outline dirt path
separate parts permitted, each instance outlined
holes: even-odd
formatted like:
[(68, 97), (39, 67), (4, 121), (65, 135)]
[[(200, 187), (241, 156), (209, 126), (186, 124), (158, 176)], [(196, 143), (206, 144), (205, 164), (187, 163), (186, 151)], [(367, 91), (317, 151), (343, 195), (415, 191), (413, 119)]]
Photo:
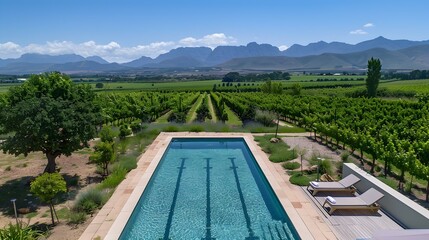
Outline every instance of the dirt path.
[(200, 106), (202, 102), (204, 97), (205, 97), (205, 94), (200, 95), (191, 108), (188, 113), (187, 116), (186, 122), (188, 123), (192, 123), (196, 118), (196, 111)]
[(210, 94), (207, 95), (208, 101), (208, 103), (209, 111), (212, 117), (211, 122), (216, 123), (218, 120), (216, 113), (214, 109), (214, 107), (211, 100)]

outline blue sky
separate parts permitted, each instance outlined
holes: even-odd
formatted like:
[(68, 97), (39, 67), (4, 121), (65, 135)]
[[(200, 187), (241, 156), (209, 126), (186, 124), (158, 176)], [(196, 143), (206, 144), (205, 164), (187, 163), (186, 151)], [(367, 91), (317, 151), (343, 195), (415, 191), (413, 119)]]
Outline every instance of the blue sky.
[(25, 53), (34, 52), (55, 55), (67, 53), (75, 53), (84, 56), (98, 55), (109, 61), (123, 62), (135, 59), (143, 55), (153, 57), (180, 46), (206, 46), (214, 48), (219, 45), (244, 45), (249, 42), (268, 43), (284, 49), (296, 43), (304, 45), (322, 40), (328, 42), (335, 41), (355, 43), (381, 36), (392, 39), (429, 40), (429, 13), (429, 1), (425, 0), (398, 1), (394, 0), (216, 0), (73, 0), (0, 0), (0, 58), (15, 58)]

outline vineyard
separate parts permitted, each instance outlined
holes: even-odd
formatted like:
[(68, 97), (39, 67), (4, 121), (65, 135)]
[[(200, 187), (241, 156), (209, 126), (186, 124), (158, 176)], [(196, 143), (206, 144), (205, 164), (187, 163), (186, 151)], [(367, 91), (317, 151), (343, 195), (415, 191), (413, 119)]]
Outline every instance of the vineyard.
[[(364, 156), (372, 160), (368, 163), (370, 167), (370, 172), (374, 173), (376, 166), (382, 169), (383, 175), (391, 174), (394, 167), (398, 174), (398, 185), (402, 187), (408, 175), (410, 184), (416, 178), (425, 181), (429, 180), (429, 106), (423, 97), (420, 101), (371, 99), (365, 98), (352, 98), (336, 96), (305, 96), (277, 95), (261, 93), (195, 92), (173, 92), (169, 93), (153, 92), (134, 92), (130, 93), (107, 93), (99, 94), (98, 99), (103, 110), (103, 123), (130, 123), (137, 120), (145, 123), (155, 122), (162, 116), (170, 123), (200, 122), (213, 123), (213, 120), (232, 125), (245, 125), (256, 121), (257, 110), (279, 114), (284, 119), (313, 133), (314, 138), (318, 139), (328, 145), (337, 148), (349, 149), (352, 154), (356, 153), (362, 160)], [(429, 194), (429, 183), (425, 190)], [(213, 108), (213, 114), (208, 110)]]

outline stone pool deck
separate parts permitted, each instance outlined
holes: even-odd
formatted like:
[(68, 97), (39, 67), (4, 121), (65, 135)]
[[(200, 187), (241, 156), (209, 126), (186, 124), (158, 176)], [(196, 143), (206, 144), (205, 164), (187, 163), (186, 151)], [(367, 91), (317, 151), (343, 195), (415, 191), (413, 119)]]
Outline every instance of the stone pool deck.
[(117, 188), (112, 196), (99, 212), (79, 239), (83, 240), (98, 239), (118, 239), (132, 212), (162, 156), (170, 141), (174, 137), (243, 137), (280, 201), (299, 234), (302, 239), (339, 239), (338, 235), (330, 223), (313, 202), (300, 187), (293, 185), (289, 182), (289, 177), (285, 172), (281, 165), (270, 162), (267, 156), (261, 149), (253, 139), (253, 135), (248, 133), (205, 133), (176, 132), (172, 133), (160, 133), (159, 135), (140, 158), (138, 162), (137, 168), (128, 173), (127, 177)]

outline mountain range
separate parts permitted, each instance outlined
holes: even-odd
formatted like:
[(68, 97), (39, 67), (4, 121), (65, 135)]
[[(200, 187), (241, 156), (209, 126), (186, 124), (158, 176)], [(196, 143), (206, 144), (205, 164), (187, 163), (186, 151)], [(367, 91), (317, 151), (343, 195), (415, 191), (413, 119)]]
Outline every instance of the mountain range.
[(267, 44), (259, 44), (252, 42), (244, 46), (219, 46), (213, 49), (205, 47), (180, 47), (154, 58), (144, 56), (133, 61), (121, 64), (115, 63), (110, 63), (98, 56), (84, 57), (74, 54), (59, 55), (55, 56), (39, 54), (25, 54), (15, 59), (0, 59), (0, 74), (19, 74), (38, 73), (48, 71), (59, 71), (67, 73), (130, 73), (147, 69), (187, 69), (213, 67), (229, 70), (260, 70), (309, 71), (332, 70), (338, 71), (359, 70), (365, 69), (368, 59), (372, 57), (378, 58), (382, 61), (383, 69), (401, 70), (424, 69), (429, 69), (429, 41), (391, 40), (381, 37), (355, 44), (336, 42), (327, 43), (322, 41), (304, 46), (296, 44), (281, 52), (277, 47)]

